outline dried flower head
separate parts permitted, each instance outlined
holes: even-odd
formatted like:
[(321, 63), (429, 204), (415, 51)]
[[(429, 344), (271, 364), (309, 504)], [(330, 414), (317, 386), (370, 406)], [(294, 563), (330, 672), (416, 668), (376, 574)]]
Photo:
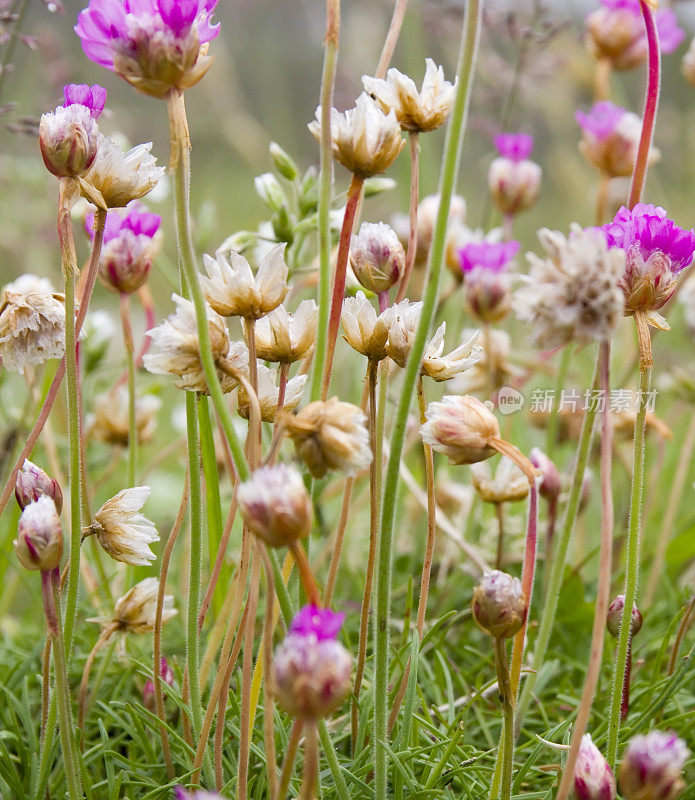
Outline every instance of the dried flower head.
[(483, 240), (470, 242), (460, 249), (461, 268), (463, 272), (467, 303), (472, 315), (478, 320), (484, 322), (495, 322), (504, 318), (509, 310), (511, 302), (509, 266), (518, 252), (520, 245), (518, 241), (496, 242)]
[[(355, 108), (341, 113), (331, 107), (331, 136), (333, 157), (354, 174), (360, 177), (365, 178), (385, 171), (396, 158), (405, 144), (398, 121), (393, 110), (385, 114), (373, 99), (366, 93), (362, 93), (357, 99)], [(309, 124), (309, 129), (316, 139), (320, 141), (321, 129), (321, 107), (316, 110), (316, 119)]]
[(442, 323), (430, 340), (426, 343), (422, 361), (422, 374), (438, 382), (448, 380), (466, 372), (477, 363), (482, 349), (478, 343), (479, 337), (479, 331), (474, 331), (466, 340), (447, 355), (443, 355), (444, 343), (444, 338), (446, 331), (446, 323)]
[(492, 161), (488, 173), (488, 184), (494, 203), (503, 215), (513, 215), (530, 208), (537, 201), (540, 191), (542, 172), (540, 166), (529, 159), (533, 148), (533, 136), (521, 133), (516, 134), (506, 133), (495, 137), (494, 143), (499, 155)]
[(388, 291), (399, 279), (404, 269), (405, 251), (396, 233), (388, 224), (380, 223), (363, 223), (357, 236), (353, 236), (350, 254), (350, 264), (357, 279), (362, 286), (377, 294)]
[(284, 464), (262, 467), (254, 471), (248, 480), (240, 484), (237, 490), (237, 497), (241, 511), (249, 528), (267, 544), (273, 547), (283, 547), (309, 534), (313, 518), (313, 510), (311, 500), (300, 474), (295, 468)]
[(388, 69), (385, 80), (367, 76), (361, 77), (366, 93), (374, 97), (385, 113), (393, 111), (400, 125), (403, 130), (422, 132), (436, 129), (444, 123), (451, 111), (454, 102), (456, 83), (452, 84), (445, 79), (442, 67), (436, 65), (432, 59), (427, 58), (425, 74), (420, 92), (412, 79), (393, 68)]
[(296, 615), (285, 638), (275, 651), (273, 670), (273, 683), (280, 705), (294, 717), (313, 720), (327, 716), (341, 704), (350, 692), (351, 684), (352, 658), (346, 649), (335, 639), (340, 629), (344, 615), (336, 614), (329, 609), (320, 609), (314, 606), (306, 606)]
[[(613, 637), (618, 638), (622, 621), (625, 603), (625, 595), (617, 595), (610, 604), (608, 608), (606, 620), (606, 625), (609, 632)], [(635, 603), (633, 604), (630, 627), (630, 635), (634, 636), (641, 630), (643, 622), (643, 618)]]
[(139, 91), (158, 98), (165, 98), (174, 90), (182, 91), (196, 84), (206, 73), (213, 59), (208, 54), (209, 43), (219, 34), (219, 25), (211, 25), (211, 19), (218, 0), (90, 0), (88, 7), (79, 14), (75, 31), (80, 38), (84, 52), (90, 60), (118, 74)]
[[(99, 441), (118, 446), (127, 447), (129, 442), (129, 407), (128, 391), (125, 386), (118, 386), (103, 394), (96, 396), (93, 402), (92, 413), (87, 425), (87, 434)], [(137, 440), (142, 445), (151, 439), (156, 426), (156, 416), (163, 402), (153, 394), (136, 395), (135, 406), (135, 416)]]
[(615, 779), (608, 763), (594, 743), (588, 733), (582, 737), (575, 766), (571, 794), (572, 800), (616, 800), (616, 788)]
[(55, 292), (47, 279), (25, 274), (3, 288), (0, 304), (0, 357), (5, 368), (23, 373), (24, 367), (40, 365), (53, 358), (62, 358), (65, 346), (65, 307), (64, 296)]
[(683, 767), (690, 754), (684, 741), (674, 734), (653, 730), (646, 735), (635, 736), (629, 742), (620, 765), (619, 776), (620, 789), (626, 800), (672, 800), (680, 795), (685, 786), (682, 776)]
[[(417, 244), (415, 256), (415, 265), (421, 267), (425, 265), (428, 258), (439, 205), (439, 195), (428, 195), (420, 201), (418, 209), (417, 230)], [(453, 195), (451, 199), (446, 244), (446, 265), (450, 268), (450, 259), (454, 238), (452, 234), (453, 230), (459, 226), (464, 226), (467, 214), (467, 205), (465, 199), (459, 195)], [(404, 246), (408, 242), (410, 226), (408, 214), (395, 214), (392, 219), (392, 224)], [(455, 269), (460, 273), (457, 257), (454, 252)]]
[(452, 464), (470, 464), (485, 460), (494, 454), (495, 450), (491, 445), (491, 439), (498, 439), (500, 435), (499, 423), (487, 406), (472, 396), (455, 396), (447, 395), (440, 401), (430, 402), (426, 412), (426, 423), (421, 426), (421, 435), (424, 442), (431, 445), (435, 451), (444, 453)]
[(28, 505), (45, 495), (52, 499), (55, 505), (57, 513), (60, 514), (63, 504), (63, 497), (61, 488), (57, 481), (51, 477), (42, 469), (27, 459), (18, 471), (15, 486), (15, 496), (19, 506), (22, 510)]
[(567, 237), (560, 233), (542, 229), (538, 235), (547, 255), (543, 259), (530, 252), (527, 257), (531, 268), (523, 286), (517, 291), (514, 299), (517, 316), (531, 325), (530, 339), (538, 348), (547, 349), (574, 342), (583, 344), (593, 340), (606, 340), (611, 338), (624, 312), (624, 299), (619, 282), (625, 266), (624, 258), (617, 249), (609, 249), (597, 232), (573, 226), (571, 235)]
[(148, 194), (157, 184), (165, 171), (164, 167), (157, 167), (155, 157), (150, 154), (152, 143), (140, 144), (125, 152), (112, 139), (99, 135), (98, 140), (97, 155), (90, 168), (84, 175), (80, 182), (82, 193), (87, 200), (102, 208), (119, 208)]
[(289, 364), (307, 357), (313, 350), (317, 332), (318, 308), (314, 300), (303, 300), (294, 313), (289, 313), (283, 305), (278, 306), (256, 322), (254, 329), (254, 334), (257, 357), (261, 360)]
[[(258, 368), (258, 379), (257, 394), (261, 412), (261, 419), (265, 422), (275, 422), (279, 400), (279, 388), (276, 384), (276, 371), (261, 365)], [(283, 409), (289, 412), (294, 411), (302, 400), (307, 379), (307, 375), (298, 375), (286, 382), (283, 404)], [(238, 393), (238, 412), (244, 419), (249, 419), (249, 398), (244, 385), (240, 383)]]
[(410, 353), (419, 322), (422, 309), (422, 302), (411, 302), (406, 299), (392, 306), (387, 310), (385, 318), (389, 328), (386, 349), (388, 356), (400, 366), (404, 367)]
[(103, 549), (115, 560), (135, 566), (146, 566), (157, 557), (151, 552), (149, 545), (159, 540), (155, 525), (140, 512), (151, 491), (149, 486), (141, 486), (124, 489), (106, 502), (95, 514), (91, 525), (84, 531), (83, 536), (95, 535)]
[(329, 469), (338, 470), (349, 476), (355, 475), (370, 464), (372, 455), (369, 445), (369, 436), (365, 423), (365, 416), (359, 407), (339, 400), (334, 397), (325, 402), (317, 401), (311, 403), (296, 415), (288, 415), (286, 419), (287, 433), (293, 441), (297, 453), (314, 477), (319, 478), (323, 477)]
[[(205, 393), (209, 392), (200, 357), (198, 333), (194, 305), (174, 293), (172, 297), (177, 307), (175, 313), (171, 315), (159, 326), (147, 332), (153, 343), (152, 352), (146, 354), (143, 360), (145, 368), (155, 374), (173, 374), (179, 376), (178, 388)], [(223, 392), (231, 392), (237, 385), (235, 374), (247, 372), (248, 367), (248, 351), (242, 342), (231, 344), (229, 334), (223, 319), (210, 306), (206, 306), (209, 338)]]
[(471, 606), (474, 619), (480, 628), (496, 638), (511, 638), (520, 630), (526, 620), (527, 602), (519, 579), (498, 570), (486, 571), (479, 585), (475, 588)]
[(529, 489), (528, 479), (516, 464), (507, 458), (502, 457), (495, 471), (494, 476), (488, 462), (479, 462), (471, 465), (472, 485), (483, 501), (496, 504), (524, 499), (528, 495)]
[(19, 519), (17, 538), (12, 542), (19, 561), (26, 569), (46, 571), (58, 569), (63, 550), (63, 535), (57, 510), (54, 501), (47, 495), (41, 495), (38, 499), (26, 505)]
[(344, 299), (341, 315), (341, 321), (344, 332), (344, 338), (353, 349), (374, 361), (379, 361), (386, 357), (386, 344), (389, 332), (389, 328), (393, 315), (392, 309), (387, 309), (378, 316), (372, 304), (360, 289), (354, 297), (348, 297)]
[(681, 66), (682, 74), (691, 85), (695, 86), (695, 38), (693, 38), (687, 52), (683, 57)]
[[(99, 617), (86, 620), (104, 626), (114, 624), (121, 631), (125, 633), (145, 633), (152, 632), (154, 628), (159, 580), (154, 577), (148, 577), (135, 585), (116, 601), (112, 617)], [(172, 595), (164, 595), (162, 613), (162, 625), (178, 614), (173, 605), (174, 599)]]
[(272, 248), (261, 261), (255, 277), (248, 262), (241, 254), (231, 251), (228, 260), (222, 253), (218, 253), (214, 259), (204, 254), (203, 258), (207, 276), (201, 276), (201, 285), (207, 300), (215, 311), (225, 317), (234, 316), (241, 316), (248, 319), (259, 319), (280, 305), (286, 296), (288, 289), (287, 283), (288, 269), (284, 259), (285, 244), (281, 244)]

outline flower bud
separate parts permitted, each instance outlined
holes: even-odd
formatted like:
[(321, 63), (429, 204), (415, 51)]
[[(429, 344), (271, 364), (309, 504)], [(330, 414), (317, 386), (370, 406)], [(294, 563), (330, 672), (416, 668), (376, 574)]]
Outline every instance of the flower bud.
[(404, 249), (395, 232), (390, 226), (383, 223), (363, 223), (357, 236), (353, 237), (350, 255), (350, 263), (356, 277), (362, 286), (377, 294), (387, 291), (397, 282), (404, 269), (405, 255)]
[(549, 501), (556, 501), (560, 494), (562, 487), (562, 483), (560, 473), (552, 460), (542, 451), (538, 448), (533, 448), (530, 452), (530, 459), (533, 464), (541, 473), (541, 480), (538, 488), (542, 497)]
[(537, 201), (540, 191), (542, 172), (540, 166), (529, 159), (533, 146), (533, 137), (523, 134), (503, 134), (495, 137), (495, 145), (500, 155), (492, 161), (488, 174), (488, 184), (494, 203), (503, 215), (513, 215), (529, 208)]
[[(155, 708), (155, 690), (153, 681), (148, 680), (144, 685), (142, 691), (143, 705), (152, 713)], [(173, 672), (169, 666), (166, 658), (162, 656), (160, 662), (160, 677), (161, 681), (169, 686), (173, 686), (174, 680), (174, 676)]]
[(15, 487), (15, 496), (19, 505), (22, 510), (29, 504), (37, 500), (45, 494), (53, 500), (57, 513), (61, 513), (63, 502), (63, 497), (61, 489), (57, 481), (49, 476), (45, 471), (25, 458), (24, 464), (18, 472)]
[(487, 406), (472, 396), (449, 396), (443, 396), (442, 401), (430, 403), (426, 413), (427, 422), (421, 426), (421, 435), (424, 442), (431, 445), (435, 451), (444, 453), (452, 464), (470, 464), (487, 459), (496, 452), (490, 443), (491, 439), (500, 437), (499, 423)]
[(24, 509), (19, 519), (17, 539), (13, 542), (17, 557), (24, 567), (30, 570), (36, 570), (47, 571), (57, 569), (60, 563), (63, 547), (63, 535), (56, 507), (52, 499), (46, 495), (42, 495), (36, 500), (28, 504)]
[(683, 766), (689, 755), (685, 742), (673, 734), (654, 730), (646, 735), (633, 737), (628, 744), (620, 766), (619, 777), (620, 789), (626, 800), (674, 800), (686, 787), (682, 777)]
[(272, 142), (269, 147), (269, 151), (274, 164), (279, 173), (285, 178), (290, 181), (295, 181), (299, 175), (299, 171), (295, 162), (284, 150), (278, 143)]
[(472, 601), (473, 617), (480, 628), (496, 638), (511, 638), (519, 631), (525, 622), (527, 611), (527, 602), (519, 579), (497, 569), (485, 573), (479, 585), (475, 588)]
[(573, 783), (570, 796), (575, 800), (616, 800), (616, 785), (612, 771), (606, 760), (593, 742), (589, 734), (585, 734), (581, 740), (574, 771)]
[(85, 174), (94, 162), (98, 149), (98, 126), (87, 107), (77, 104), (73, 104), (66, 107), (60, 106), (54, 112), (43, 114), (39, 126), (39, 145), (46, 168), (58, 178), (67, 177), (74, 178)]
[(278, 179), (271, 173), (265, 173), (253, 179), (256, 191), (259, 196), (264, 203), (271, 211), (275, 212), (286, 206), (286, 198)]
[(237, 498), (245, 521), (249, 528), (267, 544), (273, 547), (284, 547), (308, 534), (312, 523), (313, 515), (312, 503), (301, 476), (297, 470), (284, 464), (262, 467), (253, 472), (250, 479), (239, 485), (237, 492)]
[[(609, 632), (613, 637), (618, 638), (622, 621), (625, 603), (625, 599), (624, 595), (617, 595), (610, 605), (607, 612), (606, 625)], [(641, 629), (643, 622), (643, 618), (636, 605), (633, 603), (630, 634), (632, 636), (636, 635)]]
[(302, 609), (292, 622), (289, 633), (275, 651), (273, 670), (273, 683), (279, 704), (292, 716), (304, 719), (314, 720), (327, 716), (341, 704), (349, 694), (351, 687), (352, 656), (335, 638), (342, 623), (342, 615), (335, 614), (329, 610), (310, 606)]

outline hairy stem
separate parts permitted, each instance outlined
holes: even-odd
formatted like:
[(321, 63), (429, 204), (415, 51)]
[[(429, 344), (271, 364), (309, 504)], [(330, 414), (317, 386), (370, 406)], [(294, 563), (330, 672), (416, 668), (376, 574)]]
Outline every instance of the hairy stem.
[(419, 188), (419, 133), (415, 131), (409, 133), (411, 175), (409, 207), (409, 235), (404, 270), (396, 297), (396, 303), (401, 302), (405, 297), (415, 261), (417, 245), (418, 208)]
[(510, 800), (511, 796), (514, 749), (514, 707), (506, 649), (506, 640), (497, 636), (494, 640), (495, 650), (495, 662), (498, 680), (498, 690), (502, 707), (503, 717), (503, 744), (501, 794), (499, 795), (501, 800)]
[[(420, 594), (417, 615), (417, 625), (418, 637), (422, 641), (427, 604), (432, 563), (435, 543), (436, 525), (436, 506), (434, 476), (434, 463), (432, 446), (423, 441), (427, 492), (427, 525), (426, 542), (421, 579)], [(422, 376), (419, 376), (417, 384), (417, 390), (418, 404), (421, 424), (426, 423), (426, 403)]]
[(129, 487), (135, 486), (137, 463), (137, 448), (138, 444), (137, 436), (136, 401), (134, 345), (130, 317), (130, 308), (129, 295), (121, 292), (120, 299), (120, 311), (124, 343), (126, 354), (128, 378), (128, 458), (127, 481)]

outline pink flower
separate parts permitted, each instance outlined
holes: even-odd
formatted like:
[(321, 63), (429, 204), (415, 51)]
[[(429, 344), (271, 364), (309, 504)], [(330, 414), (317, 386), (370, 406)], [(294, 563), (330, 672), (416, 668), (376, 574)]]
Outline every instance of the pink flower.
[(305, 636), (314, 635), (318, 641), (333, 639), (337, 637), (345, 617), (345, 613), (337, 613), (328, 608), (320, 608), (314, 605), (306, 605), (296, 614), (291, 623), (289, 633)]
[(63, 106), (67, 108), (72, 105), (80, 105), (88, 108), (93, 119), (97, 120), (100, 116), (104, 109), (106, 101), (107, 93), (106, 89), (97, 84), (90, 86), (86, 84), (69, 84), (64, 87), (64, 101)]
[(529, 158), (532, 152), (534, 144), (534, 140), (532, 136), (524, 133), (503, 133), (494, 137), (494, 144), (500, 156), (518, 162)]

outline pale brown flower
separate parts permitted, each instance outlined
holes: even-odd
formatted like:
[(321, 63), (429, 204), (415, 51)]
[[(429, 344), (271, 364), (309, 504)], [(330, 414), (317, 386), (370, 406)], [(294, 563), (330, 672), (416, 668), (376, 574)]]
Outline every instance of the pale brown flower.
[[(87, 434), (104, 443), (125, 447), (129, 444), (129, 401), (127, 387), (120, 386), (96, 397), (93, 403), (93, 413), (87, 424)], [(146, 443), (152, 438), (156, 425), (156, 416), (162, 404), (159, 398), (151, 394), (136, 396), (135, 407), (136, 429), (138, 443)]]
[(155, 525), (140, 512), (151, 491), (148, 485), (124, 489), (102, 505), (94, 515), (94, 519), (89, 527), (84, 531), (84, 536), (95, 535), (100, 544), (107, 554), (117, 561), (136, 566), (146, 566), (157, 558), (148, 546), (159, 539)]
[(313, 349), (315, 343), (317, 331), (318, 308), (314, 300), (303, 300), (294, 313), (289, 313), (282, 304), (257, 321), (254, 327), (254, 334), (257, 357), (262, 360), (288, 364), (307, 357)]
[[(159, 580), (154, 577), (148, 577), (135, 585), (124, 595), (117, 600), (112, 617), (102, 617), (92, 618), (88, 620), (104, 627), (113, 624), (117, 630), (127, 633), (147, 633), (153, 631), (155, 622), (156, 604), (159, 587)], [(166, 622), (177, 614), (177, 610), (173, 607), (174, 599), (172, 595), (165, 595), (162, 613), (162, 623)]]

